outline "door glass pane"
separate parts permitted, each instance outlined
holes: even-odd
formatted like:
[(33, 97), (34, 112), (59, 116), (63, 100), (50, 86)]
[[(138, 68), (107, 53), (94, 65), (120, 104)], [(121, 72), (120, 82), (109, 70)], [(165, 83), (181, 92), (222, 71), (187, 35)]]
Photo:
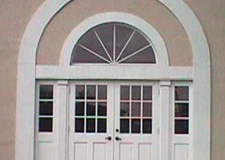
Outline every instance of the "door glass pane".
[(76, 118), (75, 121), (75, 132), (82, 132), (80, 133), (84, 132), (84, 119), (82, 118)]
[(98, 119), (98, 133), (106, 133), (107, 123), (106, 124), (106, 119)]
[(129, 119), (121, 119), (120, 122), (120, 132), (123, 133), (129, 133)]
[(141, 86), (132, 86), (132, 100), (140, 100), (141, 98)]
[(53, 99), (53, 85), (40, 85), (40, 99)]
[(39, 111), (39, 115), (53, 115), (53, 102), (40, 102), (39, 107), (40, 107)]
[(178, 86), (176, 87), (175, 88), (175, 100), (182, 101), (180, 100), (188, 101), (189, 99), (188, 92), (189, 94), (189, 88), (186, 86)]
[(143, 119), (143, 133), (152, 133), (152, 120), (150, 119)]
[(140, 133), (140, 119), (132, 119), (131, 124), (131, 133)]
[(84, 116), (84, 102), (76, 102), (75, 111), (75, 115), (80, 116)]
[(144, 102), (143, 105), (143, 117), (152, 117), (152, 103), (150, 102)]
[(39, 131), (42, 132), (52, 132), (53, 130), (52, 118), (39, 118)]
[(132, 113), (131, 111), (132, 117), (140, 117), (141, 113), (141, 103), (137, 102), (132, 102)]
[(152, 100), (152, 87), (150, 86), (143, 86), (143, 100)]
[(98, 102), (98, 116), (106, 116), (107, 114), (107, 103), (105, 102)]
[(121, 102), (120, 105), (120, 116), (123, 117), (129, 117), (130, 113), (129, 115), (129, 102)]
[(95, 115), (96, 111), (95, 113), (96, 106), (95, 108), (95, 103), (91, 102), (88, 102), (87, 105), (87, 116), (95, 116)]
[(101, 100), (106, 100), (107, 98), (107, 86), (105, 85), (99, 85), (98, 88), (98, 99)]
[(87, 88), (87, 99), (96, 99), (96, 86), (92, 85), (88, 85)]
[(188, 120), (175, 120), (175, 134), (188, 134), (189, 131)]
[(189, 104), (187, 103), (176, 103), (175, 106), (175, 117), (189, 117)]
[(87, 133), (91, 133), (95, 132), (95, 119), (87, 119), (86, 122), (86, 127)]
[(130, 90), (129, 86), (121, 86), (120, 94), (121, 98), (121, 100), (129, 100), (130, 98), (129, 99), (130, 95)]
[(76, 88), (76, 99), (85, 99), (85, 86), (83, 85), (77, 85)]

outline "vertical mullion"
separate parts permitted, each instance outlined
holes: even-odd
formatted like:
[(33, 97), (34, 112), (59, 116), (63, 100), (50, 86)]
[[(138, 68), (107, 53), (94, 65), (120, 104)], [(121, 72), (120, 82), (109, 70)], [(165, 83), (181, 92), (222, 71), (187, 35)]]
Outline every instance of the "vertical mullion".
[(131, 128), (132, 122), (131, 124), (132, 118), (132, 111), (131, 113), (132, 109), (132, 87), (133, 86), (129, 85), (129, 132), (131, 135), (132, 131), (131, 133), (132, 126)]
[(87, 119), (87, 114), (86, 116), (87, 106), (87, 85), (84, 85), (85, 89), (84, 98), (84, 133), (86, 133), (87, 123), (86, 125)]
[(96, 98), (95, 101), (95, 133), (98, 133), (98, 125), (97, 120), (98, 122), (98, 115), (97, 117), (98, 113), (98, 108), (97, 104), (98, 98), (98, 85), (96, 85), (95, 98)]
[(114, 23), (113, 30), (113, 61), (114, 63), (116, 58), (115, 55), (116, 41), (116, 27)]
[(143, 134), (143, 85), (141, 85), (141, 104), (140, 108), (141, 106), (140, 110), (141, 108), (140, 119), (140, 133)]

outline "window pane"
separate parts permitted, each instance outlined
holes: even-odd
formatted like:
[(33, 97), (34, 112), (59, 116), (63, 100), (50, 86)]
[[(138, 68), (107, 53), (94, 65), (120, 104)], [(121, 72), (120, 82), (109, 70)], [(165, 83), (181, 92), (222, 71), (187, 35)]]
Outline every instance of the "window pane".
[(120, 94), (121, 100), (129, 100), (130, 98), (129, 99), (130, 95), (130, 91), (129, 86), (121, 86)]
[(120, 132), (123, 133), (129, 133), (129, 119), (121, 119), (120, 122)]
[(143, 133), (152, 133), (152, 120), (150, 119), (143, 119)]
[(40, 107), (39, 111), (39, 115), (53, 115), (53, 102), (40, 102), (39, 106), (40, 104), (39, 109)]
[(53, 99), (53, 85), (40, 85), (40, 99)]
[(107, 122), (106, 124), (106, 119), (98, 119), (98, 133), (106, 133), (106, 130), (107, 126), (106, 128)]
[(87, 119), (86, 122), (86, 128), (87, 126), (86, 130), (87, 128), (87, 133), (91, 133), (95, 132), (95, 119)]
[(152, 117), (152, 103), (144, 102), (143, 105), (143, 117)]
[(84, 131), (84, 119), (78, 118), (76, 118), (75, 121), (75, 132), (79, 132), (83, 133)]
[(131, 111), (132, 117), (140, 117), (141, 113), (141, 103), (137, 102), (132, 102), (132, 113)]
[(92, 85), (88, 85), (87, 88), (87, 99), (96, 99), (96, 86)]
[(123, 117), (128, 117), (129, 115), (129, 102), (121, 102), (120, 105), (120, 116)]
[(53, 126), (53, 122), (52, 118), (39, 118), (39, 131), (42, 132), (52, 132)]
[(176, 103), (175, 106), (175, 117), (189, 117), (189, 104), (187, 103)]
[(76, 85), (76, 99), (85, 99), (85, 86), (83, 85)]
[(189, 94), (189, 88), (186, 86), (180, 86), (178, 87), (179, 86), (175, 87), (175, 100), (180, 101), (184, 100), (182, 101), (188, 101), (189, 99), (188, 92)]
[(101, 85), (99, 86), (98, 87), (98, 99), (101, 100), (107, 100), (107, 86), (105, 85)]
[(107, 114), (107, 103), (103, 102), (98, 102), (98, 116), (106, 116)]
[(141, 86), (132, 86), (132, 100), (140, 100), (141, 98)]
[(188, 120), (175, 120), (175, 134), (188, 134), (189, 132)]
[(150, 86), (143, 86), (143, 100), (152, 100), (152, 87)]
[(132, 123), (131, 130), (132, 133), (140, 133), (140, 119), (132, 119)]
[(87, 116), (95, 116), (96, 115), (95, 108), (95, 103), (89, 102), (87, 104)]
[(84, 102), (76, 102), (75, 113), (76, 116), (84, 116)]

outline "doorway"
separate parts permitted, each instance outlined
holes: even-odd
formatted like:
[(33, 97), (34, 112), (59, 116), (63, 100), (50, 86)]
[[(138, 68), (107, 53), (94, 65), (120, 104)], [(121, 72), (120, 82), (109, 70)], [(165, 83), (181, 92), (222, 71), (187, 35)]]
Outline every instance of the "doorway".
[(147, 160), (157, 160), (158, 144), (158, 126), (159, 122), (158, 109), (158, 83), (140, 82), (119, 82), (115, 81), (109, 82), (101, 82), (71, 82), (70, 87), (69, 123), (69, 160)]

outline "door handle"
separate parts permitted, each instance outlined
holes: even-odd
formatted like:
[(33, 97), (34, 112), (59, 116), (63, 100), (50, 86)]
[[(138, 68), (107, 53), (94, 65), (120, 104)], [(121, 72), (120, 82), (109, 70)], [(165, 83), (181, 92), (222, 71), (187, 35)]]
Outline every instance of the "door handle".
[(105, 139), (110, 141), (112, 138), (113, 137), (109, 136), (105, 138)]
[(115, 137), (116, 142), (117, 141), (121, 141), (122, 139), (119, 137)]

